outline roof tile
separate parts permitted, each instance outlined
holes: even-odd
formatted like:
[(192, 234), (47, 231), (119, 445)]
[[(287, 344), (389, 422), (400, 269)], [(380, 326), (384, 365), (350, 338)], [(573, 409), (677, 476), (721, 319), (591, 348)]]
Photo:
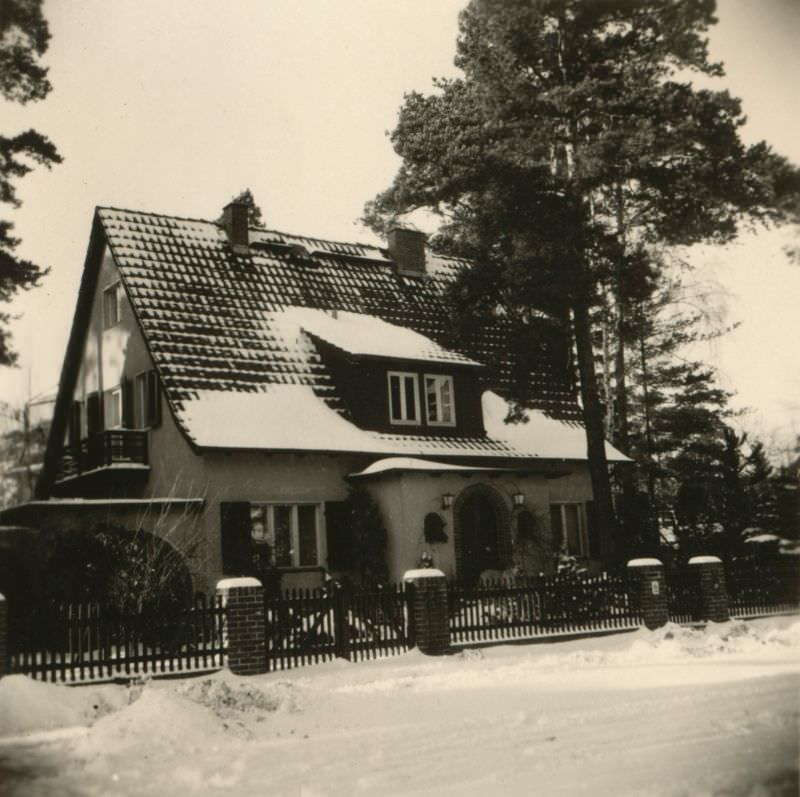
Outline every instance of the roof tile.
[[(447, 347), (447, 311), (444, 294), (466, 262), (428, 254), (430, 276), (421, 279), (400, 276), (385, 251), (369, 244), (337, 242), (261, 229), (252, 229), (250, 255), (233, 256), (221, 227), (214, 222), (108, 208), (97, 209), (113, 255), (171, 401), (177, 407), (201, 390), (246, 391), (265, 389), (269, 384), (305, 384), (337, 406), (329, 371), (313, 349), (293, 351), (275, 330), (274, 314), (292, 307), (345, 311), (376, 317), (429, 338), (444, 351)], [(485, 386), (501, 390), (507, 388), (512, 368), (504, 345), (503, 318), (498, 318), (493, 328), (480, 331), (454, 358), (486, 363)], [(571, 384), (556, 375), (544, 352), (532, 365), (533, 405), (554, 418), (572, 419), (580, 418)], [(307, 254), (298, 258), (291, 246), (302, 246)]]

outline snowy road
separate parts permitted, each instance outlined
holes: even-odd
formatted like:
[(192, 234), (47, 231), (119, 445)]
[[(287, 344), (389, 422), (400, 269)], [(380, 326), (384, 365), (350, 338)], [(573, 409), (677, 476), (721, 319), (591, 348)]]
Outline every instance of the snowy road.
[(283, 795), (673, 795), (796, 795), (798, 791), (798, 695), (800, 691), (800, 621), (794, 617), (744, 624), (731, 623), (701, 632), (676, 628), (550, 645), (507, 646), (429, 660), (418, 653), (357, 666), (339, 662), (246, 680), (220, 674), (212, 678), (156, 683), (132, 690), (114, 686), (74, 689), (35, 684), (17, 677), (0, 680), (0, 794), (7, 795)]

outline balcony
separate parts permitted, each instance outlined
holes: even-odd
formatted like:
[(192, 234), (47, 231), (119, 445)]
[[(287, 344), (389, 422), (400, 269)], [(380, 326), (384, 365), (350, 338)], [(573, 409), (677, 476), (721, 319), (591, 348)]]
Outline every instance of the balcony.
[(148, 432), (143, 430), (115, 429), (101, 432), (90, 436), (80, 442), (79, 447), (66, 447), (60, 461), (55, 483), (60, 483), (91, 475), (106, 473), (113, 470), (118, 477), (124, 475), (118, 471), (147, 473), (149, 469), (148, 450)]

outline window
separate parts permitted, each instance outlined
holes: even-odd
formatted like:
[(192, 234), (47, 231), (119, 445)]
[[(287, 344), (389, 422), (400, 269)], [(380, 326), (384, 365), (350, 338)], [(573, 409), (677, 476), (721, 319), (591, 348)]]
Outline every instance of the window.
[(585, 557), (589, 556), (589, 549), (583, 505), (576, 503), (555, 503), (550, 506), (551, 520), (551, 528), (554, 548), (563, 550), (572, 556)]
[(428, 425), (439, 426), (455, 426), (455, 414), (453, 398), (453, 380), (451, 376), (437, 375), (426, 375), (424, 379), (425, 383), (425, 396), (427, 419)]
[(121, 428), (122, 424), (122, 391), (121, 387), (116, 387), (103, 393), (103, 407), (104, 429), (114, 429)]
[(416, 374), (399, 372), (388, 372), (389, 392), (390, 418), (391, 423), (411, 425), (418, 424), (420, 416), (418, 394), (418, 378)]
[(121, 316), (122, 286), (119, 281), (104, 290), (103, 299), (104, 329), (107, 329), (114, 326), (119, 323)]
[(250, 504), (250, 519), (251, 537), (259, 552), (261, 559), (276, 567), (297, 567), (316, 566), (320, 565), (319, 508), (317, 504)]
[(160, 422), (160, 398), (158, 390), (158, 380), (155, 371), (151, 370), (136, 375), (134, 381), (134, 412), (133, 419), (135, 428), (140, 429), (158, 426)]

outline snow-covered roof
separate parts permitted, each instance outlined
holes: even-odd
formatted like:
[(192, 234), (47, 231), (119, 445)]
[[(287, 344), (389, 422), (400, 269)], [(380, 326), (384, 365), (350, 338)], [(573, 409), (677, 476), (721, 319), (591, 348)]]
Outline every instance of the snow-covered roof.
[[(587, 460), (587, 447), (584, 427), (576, 422), (556, 420), (537, 410), (528, 410), (524, 412), (525, 423), (505, 423), (510, 407), (508, 402), (492, 391), (485, 391), (482, 396), (483, 418), (487, 436), (507, 444), (517, 450), (528, 452), (528, 456), (546, 459)], [(609, 462), (625, 462), (631, 460), (606, 442), (606, 455)]]
[(497, 468), (485, 468), (444, 463), (410, 457), (390, 457), (376, 461), (358, 473), (350, 474), (350, 478), (368, 477), (394, 471), (450, 472), (498, 471), (503, 469)]
[[(501, 317), (473, 326), (457, 353), (443, 346), (450, 328), (447, 293), (468, 262), (426, 251), (426, 276), (422, 279), (402, 275), (387, 250), (372, 245), (330, 241), (251, 227), (249, 254), (233, 253), (221, 223), (113, 208), (97, 208), (97, 221), (109, 246), (171, 406), (176, 407), (205, 391), (261, 392), (276, 385), (309, 385), (335, 406), (339, 398), (331, 373), (311, 341), (297, 340), (297, 321), (301, 308), (305, 331), (355, 354), (408, 357), (452, 364), (484, 363), (486, 384), (499, 390), (509, 386), (512, 378), (508, 319)], [(570, 372), (553, 364), (561, 360), (551, 320), (544, 318), (534, 321), (541, 326), (541, 346), (533, 350), (530, 368), (531, 399), (537, 407), (557, 418), (580, 418)]]
[(350, 354), (427, 362), (480, 366), (481, 364), (460, 353), (446, 349), (430, 338), (406, 327), (390, 323), (373, 315), (343, 311), (325, 311), (315, 308), (291, 306), (273, 314), (274, 323), (282, 330), (288, 343), (298, 336), (295, 330), (310, 334)]
[[(431, 436), (410, 434), (388, 434), (359, 428), (334, 409), (308, 385), (271, 385), (260, 392), (200, 391), (179, 409), (180, 420), (198, 446), (211, 448), (346, 452), (406, 458), (429, 457), (479, 457), (554, 460), (586, 460), (586, 446), (583, 428), (576, 424), (553, 420), (534, 410), (527, 411), (528, 423), (511, 425), (503, 423), (509, 408), (508, 403), (491, 391), (485, 391), (482, 397), (486, 437)], [(608, 461), (627, 461), (626, 457), (607, 444)]]
[(780, 537), (774, 534), (766, 533), (761, 533), (748, 538), (745, 541), (745, 543), (775, 543), (780, 541), (782, 539)]

